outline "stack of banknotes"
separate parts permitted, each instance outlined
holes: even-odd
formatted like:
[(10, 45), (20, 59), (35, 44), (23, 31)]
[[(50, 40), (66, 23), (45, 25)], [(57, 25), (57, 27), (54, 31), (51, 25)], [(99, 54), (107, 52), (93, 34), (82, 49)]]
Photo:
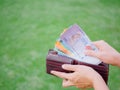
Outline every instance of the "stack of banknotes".
[(76, 60), (87, 63), (92, 64), (93, 64), (97, 65), (101, 63), (101, 62), (98, 58), (94, 57), (88, 56), (85, 55), (84, 52), (86, 48), (86, 46), (89, 47), (96, 52), (98, 51), (98, 50), (88, 37), (84, 31), (76, 24), (73, 25), (69, 27), (70, 28), (64, 30), (61, 34), (57, 41), (56, 41), (54, 50), (58, 52), (58, 54), (64, 56), (75, 59)]

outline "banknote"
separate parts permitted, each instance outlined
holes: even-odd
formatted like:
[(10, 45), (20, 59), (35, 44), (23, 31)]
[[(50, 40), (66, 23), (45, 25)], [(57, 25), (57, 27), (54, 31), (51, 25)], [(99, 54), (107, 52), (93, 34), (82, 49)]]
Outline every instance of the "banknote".
[(94, 64), (98, 64), (102, 62), (97, 58), (88, 56), (87, 57), (84, 53), (86, 46), (89, 46), (90, 47), (97, 52), (98, 50), (91, 41), (84, 31), (76, 24), (73, 25), (68, 28), (69, 29), (64, 30), (64, 31), (60, 36), (58, 40), (57, 40), (55, 44), (55, 48), (60, 55), (65, 55), (78, 60), (84, 62)]

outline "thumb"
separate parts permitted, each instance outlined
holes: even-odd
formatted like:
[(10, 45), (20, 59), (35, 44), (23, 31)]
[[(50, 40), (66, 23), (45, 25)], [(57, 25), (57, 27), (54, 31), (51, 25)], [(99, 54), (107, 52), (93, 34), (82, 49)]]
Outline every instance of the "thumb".
[(76, 71), (78, 67), (78, 65), (75, 65), (66, 64), (62, 65), (62, 68), (69, 71)]
[(95, 57), (100, 58), (100, 54), (97, 50), (97, 52), (92, 50), (86, 50), (85, 53), (85, 55), (91, 56)]

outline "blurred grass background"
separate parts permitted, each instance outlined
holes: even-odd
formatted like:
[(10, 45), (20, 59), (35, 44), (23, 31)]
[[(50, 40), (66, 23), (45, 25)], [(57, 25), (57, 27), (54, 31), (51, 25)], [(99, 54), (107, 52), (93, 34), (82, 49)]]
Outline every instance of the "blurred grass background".
[[(73, 24), (76, 23), (81, 26), (81, 27), (93, 41), (102, 39), (106, 41), (117, 50), (120, 52), (120, 0), (0, 0), (0, 90), (80, 90), (74, 87), (64, 88), (61, 85), (62, 80), (53, 76), (46, 74), (46, 69), (45, 60), (47, 53), (48, 49), (54, 47), (54, 43), (63, 29), (68, 27)], [(109, 82), (108, 82), (110, 90), (120, 90), (120, 68), (110, 66), (109, 78)]]

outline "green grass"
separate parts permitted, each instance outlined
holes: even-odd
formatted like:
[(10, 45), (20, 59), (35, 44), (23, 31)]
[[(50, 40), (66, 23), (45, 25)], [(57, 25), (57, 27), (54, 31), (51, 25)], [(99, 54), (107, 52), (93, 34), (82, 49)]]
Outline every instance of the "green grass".
[[(0, 0), (0, 90), (80, 90), (74, 87), (64, 88), (61, 85), (62, 80), (47, 74), (46, 73), (45, 59), (47, 54), (48, 49), (54, 47), (54, 43), (63, 29), (68, 27), (73, 24), (76, 23), (82, 27), (87, 34), (93, 41), (102, 39), (106, 41), (110, 44), (117, 50), (120, 52), (120, 25), (119, 27), (120, 21), (120, 0)], [(120, 90), (120, 68), (110, 66), (109, 81), (109, 86), (110, 90)]]

